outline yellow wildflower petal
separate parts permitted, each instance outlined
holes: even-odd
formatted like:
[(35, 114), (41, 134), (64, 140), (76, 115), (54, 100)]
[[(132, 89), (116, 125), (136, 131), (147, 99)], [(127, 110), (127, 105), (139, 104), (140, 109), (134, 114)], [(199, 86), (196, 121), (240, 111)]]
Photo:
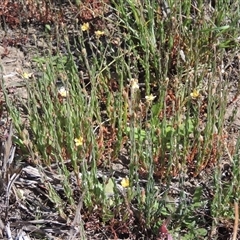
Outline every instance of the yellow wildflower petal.
[(33, 74), (34, 73), (30, 73), (24, 72), (23, 71), (22, 76), (24, 79), (29, 79)]
[(89, 23), (87, 23), (89, 22), (85, 23), (81, 26), (81, 30), (84, 31), (88, 31), (89, 29)]
[(150, 96), (145, 96), (146, 101), (148, 102), (152, 102), (156, 97), (157, 96), (153, 96), (153, 94), (148, 95)]
[(194, 89), (192, 93), (189, 95), (194, 99), (195, 99), (199, 97), (199, 90), (195, 89)]
[(99, 31), (95, 31), (95, 35), (98, 37), (100, 37), (104, 35), (106, 33), (103, 31), (97, 30)]
[(138, 79), (132, 79), (130, 80), (131, 88), (132, 90), (136, 90), (139, 89)]
[(82, 146), (83, 144), (83, 138), (81, 137), (77, 138), (74, 139), (75, 145), (75, 146), (79, 147), (77, 146)]
[(129, 184), (129, 178), (127, 177), (125, 178), (123, 178), (121, 182), (122, 187), (126, 188), (129, 187), (130, 182)]
[(61, 97), (66, 98), (68, 96), (68, 92), (65, 87), (61, 87), (58, 91), (58, 93)]

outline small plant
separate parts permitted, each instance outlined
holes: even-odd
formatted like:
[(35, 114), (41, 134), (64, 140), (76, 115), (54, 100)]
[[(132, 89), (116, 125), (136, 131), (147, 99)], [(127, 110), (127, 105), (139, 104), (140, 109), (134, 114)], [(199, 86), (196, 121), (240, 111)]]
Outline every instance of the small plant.
[[(38, 168), (41, 176), (40, 183), (46, 204), (51, 205), (73, 230), (79, 226), (84, 226), (85, 234), (92, 233), (106, 232), (105, 238), (154, 239), (192, 239), (196, 238), (201, 239), (211, 238), (214, 225), (225, 220), (232, 221), (235, 217), (232, 205), (239, 200), (239, 174), (238, 143), (234, 154), (230, 156), (231, 177), (227, 182), (223, 181), (220, 166), (225, 149), (224, 120), (227, 84), (220, 68), (224, 65), (223, 56), (229, 50), (234, 51), (238, 45), (236, 38), (239, 34), (237, 26), (238, 20), (232, 9), (236, 2), (231, 4), (219, 2), (208, 4), (190, 1), (179, 2), (167, 1), (160, 4), (156, 1), (124, 1), (91, 1), (67, 3), (67, 14), (61, 12), (62, 7), (46, 1), (42, 3), (43, 10), (38, 12), (39, 3), (28, 2), (29, 14), (25, 17), (28, 21), (34, 12), (35, 20), (44, 25), (44, 33), (48, 43), (48, 48), (37, 56), (32, 58), (35, 67), (34, 71), (42, 74), (21, 74), (22, 79), (27, 82), (28, 97), (27, 102), (21, 103), (27, 111), (27, 120), (24, 125), (21, 121), (21, 114), (9, 97), (3, 80), (3, 90), (8, 111), (14, 123), (16, 131), (14, 142), (24, 153), (30, 155), (26, 162)], [(5, 0), (0, 16), (6, 19), (8, 24), (19, 24), (14, 14), (10, 19), (12, 6), (23, 6)], [(69, 23), (68, 14), (73, 15)], [(57, 17), (53, 14), (59, 10)]]

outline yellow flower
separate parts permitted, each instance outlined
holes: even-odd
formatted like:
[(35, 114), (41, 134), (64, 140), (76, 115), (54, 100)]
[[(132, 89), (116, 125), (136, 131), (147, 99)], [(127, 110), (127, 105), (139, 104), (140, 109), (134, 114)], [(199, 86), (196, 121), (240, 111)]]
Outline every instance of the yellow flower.
[(28, 78), (32, 77), (33, 73), (30, 73), (24, 72), (23, 71), (22, 76), (24, 79), (30, 79)]
[(77, 138), (74, 139), (75, 145), (75, 146), (79, 147), (77, 146), (82, 146), (83, 144), (83, 138), (81, 137)]
[(122, 187), (126, 188), (129, 187), (130, 182), (129, 184), (129, 178), (127, 177), (125, 178), (123, 178), (121, 182)]
[(103, 31), (97, 30), (99, 31), (95, 31), (95, 35), (98, 37), (100, 37), (104, 35), (106, 33)]
[(61, 97), (66, 98), (68, 96), (68, 92), (64, 86), (62, 86), (58, 91), (58, 93)]
[(88, 31), (89, 29), (89, 23), (87, 23), (89, 22), (85, 23), (81, 26), (81, 30), (84, 31)]
[(154, 94), (150, 94), (149, 96), (145, 96), (146, 101), (150, 103), (157, 97), (152, 95)]
[(199, 95), (199, 90), (195, 89), (194, 89), (192, 93), (189, 95), (194, 99), (198, 98), (200, 94)]
[(131, 88), (133, 91), (140, 89), (139, 88), (138, 79), (132, 79), (130, 80)]

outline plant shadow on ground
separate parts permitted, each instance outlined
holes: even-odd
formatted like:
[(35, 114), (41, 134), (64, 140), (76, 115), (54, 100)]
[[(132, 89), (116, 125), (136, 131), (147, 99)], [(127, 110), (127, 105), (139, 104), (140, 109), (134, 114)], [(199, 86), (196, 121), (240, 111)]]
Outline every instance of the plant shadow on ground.
[[(174, 4), (170, 1), (149, 3), (138, 1), (87, 1), (83, 2), (60, 1), (54, 4), (47, 0), (40, 3), (5, 0), (0, 12), (1, 22), (6, 34), (2, 41), (3, 48), (2, 59), (7, 59), (10, 47), (18, 47), (30, 62), (29, 72), (18, 70), (17, 76), (24, 81), (28, 96), (26, 100), (20, 102), (18, 96), (13, 96), (6, 85), (10, 75), (3, 70), (2, 85), (4, 98), (1, 102), (2, 159), (2, 193), (1, 202), (4, 207), (1, 214), (2, 236), (15, 236), (19, 238), (25, 234), (38, 239), (57, 237), (64, 239), (195, 239), (237, 239), (240, 179), (238, 150), (239, 142), (233, 144), (228, 136), (231, 123), (225, 121), (226, 108), (234, 104), (239, 95), (237, 89), (229, 100), (228, 91), (231, 85), (237, 84), (233, 76), (239, 69), (239, 60), (236, 56), (239, 45), (239, 23), (236, 17), (237, 1), (233, 3), (199, 4), (188, 1)], [(6, 122), (2, 121), (6, 109), (9, 115)], [(8, 36), (10, 27), (18, 36)], [(25, 119), (19, 105), (25, 109)], [(231, 119), (234, 123), (234, 111)]]

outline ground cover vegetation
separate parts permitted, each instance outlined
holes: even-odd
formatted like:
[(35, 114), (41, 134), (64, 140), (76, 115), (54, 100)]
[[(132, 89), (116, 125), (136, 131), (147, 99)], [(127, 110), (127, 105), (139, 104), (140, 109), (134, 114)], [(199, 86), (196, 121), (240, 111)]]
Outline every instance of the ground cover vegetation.
[[(1, 118), (7, 110), (8, 120), (1, 126), (2, 136), (2, 181), (1, 236), (23, 236), (23, 232), (31, 239), (237, 239), (239, 232), (238, 216), (240, 192), (239, 140), (234, 143), (229, 133), (236, 114), (226, 121), (226, 110), (238, 97), (238, 78), (233, 77), (238, 65), (240, 28), (239, 23), (240, 10), (239, 1), (170, 1), (112, 0), (61, 1), (41, 0), (17, 1), (5, 0), (0, 5), (0, 20), (2, 29), (7, 33), (1, 43), (6, 51), (0, 57), (6, 59), (10, 47), (17, 47), (32, 60), (28, 70), (18, 72), (29, 95), (24, 101), (20, 96), (14, 97), (6, 86), (6, 78), (2, 77)], [(17, 33), (19, 37), (9, 38), (7, 34), (10, 30)], [(230, 100), (230, 91), (235, 93)], [(34, 35), (30, 34), (32, 29), (36, 30)], [(43, 43), (39, 48), (39, 38)]]

